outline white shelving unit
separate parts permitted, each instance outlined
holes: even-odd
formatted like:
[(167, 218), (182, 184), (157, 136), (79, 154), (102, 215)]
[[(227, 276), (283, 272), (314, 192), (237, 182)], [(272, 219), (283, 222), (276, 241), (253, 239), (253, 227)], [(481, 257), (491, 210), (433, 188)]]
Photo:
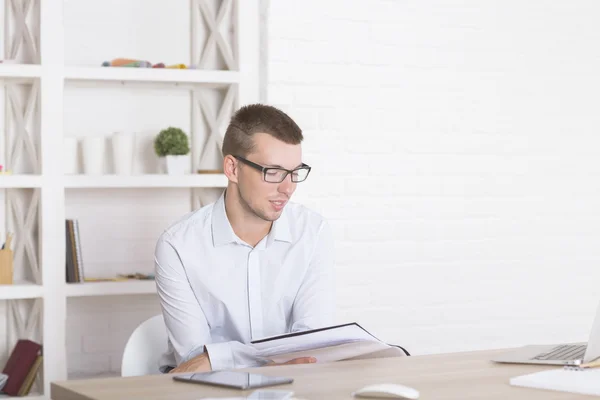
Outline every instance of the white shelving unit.
[(38, 65), (9, 64), (4, 63), (0, 63), (0, 79), (5, 78), (15, 79), (16, 78), (41, 78), (41, 67)]
[(240, 74), (236, 71), (211, 71), (192, 69), (167, 69), (137, 68), (83, 67), (69, 67), (65, 69), (65, 80), (98, 81), (144, 82), (155, 83), (184, 83), (208, 85), (218, 85), (223, 86), (235, 83), (239, 83)]
[(67, 297), (99, 296), (116, 295), (145, 294), (149, 294), (156, 293), (156, 288), (154, 280), (129, 280), (131, 281), (99, 282), (89, 282), (82, 284), (66, 284), (64, 290)]
[(73, 175), (65, 177), (64, 188), (204, 188), (225, 187), (227, 183), (226, 177), (221, 174), (199, 174), (183, 176), (172, 176), (158, 174), (154, 175), (138, 175), (126, 176), (106, 175), (97, 177), (82, 175), (77, 176)]
[(4, 189), (17, 188), (41, 188), (42, 184), (42, 180), (41, 176), (13, 175), (0, 175), (0, 188)]
[[(64, 47), (64, 0), (33, 0), (39, 11), (40, 29), (33, 29), (23, 15), (6, 13), (5, 18), (12, 18), (11, 23), (25, 26), (29, 33), (39, 32), (39, 48), (31, 52), (38, 55), (22, 64), (0, 64), (0, 87), (4, 87), (6, 94), (11, 85), (33, 84), (37, 89), (32, 104), (37, 104), (39, 137), (36, 172), (27, 174), (0, 175), (0, 188), (7, 193), (12, 190), (27, 190), (34, 193), (35, 204), (29, 206), (37, 210), (38, 228), (37, 264), (30, 267), (35, 281), (17, 281), (12, 285), (0, 285), (0, 301), (17, 304), (21, 302), (34, 302), (33, 311), (21, 321), (15, 315), (9, 316), (8, 327), (24, 333), (24, 326), (36, 326), (44, 349), (42, 381), (37, 384), (37, 393), (32, 393), (27, 399), (50, 399), (50, 383), (68, 379), (67, 370), (66, 338), (67, 300), (74, 297), (149, 294), (156, 292), (154, 281), (109, 281), (69, 284), (65, 283), (65, 192), (79, 189), (146, 188), (189, 188), (192, 197), (204, 188), (224, 188), (228, 180), (221, 174), (193, 174), (185, 176), (149, 175), (120, 176), (116, 175), (91, 176), (83, 175), (64, 175), (62, 141), (64, 129), (63, 112), (65, 86), (84, 81), (100, 87), (106, 83), (142, 84), (146, 86), (179, 85), (191, 91), (192, 102), (202, 109), (202, 100), (194, 90), (205, 87), (228, 87), (227, 99), (232, 110), (243, 104), (259, 101), (259, 0), (223, 0), (222, 4), (230, 8), (235, 34), (230, 55), (225, 58), (229, 67), (225, 70), (179, 69), (153, 69), (65, 66)], [(190, 35), (192, 43), (192, 60), (198, 60), (197, 65), (202, 65), (203, 56), (193, 35), (199, 27), (192, 24)], [(191, 13), (206, 13), (206, 5), (200, 0), (190, 0)], [(208, 26), (211, 35), (218, 37), (219, 18), (204, 14), (204, 19), (214, 19)], [(27, 47), (27, 40), (4, 41)], [(5, 119), (22, 120), (24, 116), (5, 115)], [(15, 49), (7, 47), (4, 57), (8, 58)], [(5, 0), (8, 5), (21, 0)], [(29, 227), (25, 224), (17, 228), (25, 229)], [(23, 40), (26, 32), (20, 30)]]
[[(30, 400), (44, 400), (48, 399), (44, 396), (42, 395), (29, 395), (31, 396), (23, 397), (22, 397), (23, 399)], [(10, 396), (4, 395), (0, 395), (0, 399), (12, 399), (15, 398)]]
[(16, 280), (13, 285), (0, 286), (1, 287), (0, 294), (0, 300), (12, 300), (23, 299), (42, 298), (44, 294), (44, 286), (36, 284), (33, 282)]

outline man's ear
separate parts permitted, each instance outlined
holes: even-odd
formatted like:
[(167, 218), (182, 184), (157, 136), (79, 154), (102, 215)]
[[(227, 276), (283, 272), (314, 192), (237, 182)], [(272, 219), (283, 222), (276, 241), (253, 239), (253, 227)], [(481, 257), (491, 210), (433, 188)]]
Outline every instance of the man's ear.
[(232, 155), (228, 155), (224, 157), (223, 164), (223, 169), (224, 173), (230, 182), (238, 183), (238, 164), (236, 159)]

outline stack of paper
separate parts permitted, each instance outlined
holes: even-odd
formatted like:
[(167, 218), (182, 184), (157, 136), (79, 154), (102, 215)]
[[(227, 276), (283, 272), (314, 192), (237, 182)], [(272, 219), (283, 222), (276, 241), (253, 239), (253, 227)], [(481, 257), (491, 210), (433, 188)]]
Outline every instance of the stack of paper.
[(376, 338), (359, 325), (354, 323), (269, 337), (251, 342), (258, 351), (258, 356), (270, 359), (277, 363), (282, 363), (300, 357), (315, 357), (318, 362), (326, 362), (355, 359), (405, 356), (406, 354), (401, 348), (389, 345)]
[(590, 395), (596, 395), (600, 396), (600, 370), (593, 369), (575, 370), (568, 368), (560, 368), (515, 377), (510, 379), (510, 385), (517, 386), (558, 391)]

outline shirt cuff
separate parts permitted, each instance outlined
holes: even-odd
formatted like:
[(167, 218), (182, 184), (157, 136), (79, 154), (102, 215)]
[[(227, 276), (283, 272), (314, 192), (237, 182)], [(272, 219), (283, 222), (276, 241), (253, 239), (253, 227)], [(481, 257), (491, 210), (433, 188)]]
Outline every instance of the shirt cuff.
[(234, 367), (234, 362), (232, 350), (229, 342), (224, 342), (220, 343), (216, 343), (208, 344), (205, 347), (209, 357), (212, 371), (231, 369), (235, 368)]

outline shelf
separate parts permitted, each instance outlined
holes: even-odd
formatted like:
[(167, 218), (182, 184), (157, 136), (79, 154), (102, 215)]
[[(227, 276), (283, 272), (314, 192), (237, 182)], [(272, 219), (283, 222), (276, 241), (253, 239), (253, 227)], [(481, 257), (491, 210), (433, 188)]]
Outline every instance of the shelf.
[(156, 285), (154, 280), (129, 280), (125, 281), (110, 281), (96, 282), (74, 283), (65, 284), (65, 292), (67, 297), (98, 296), (117, 295), (140, 294), (152, 294), (156, 293)]
[(10, 64), (0, 63), (0, 79), (5, 78), (39, 78), (41, 75), (41, 69), (40, 65), (28, 64)]
[(113, 67), (65, 67), (65, 80), (97, 81), (147, 82), (162, 83), (181, 83), (204, 84), (214, 84), (223, 85), (239, 82), (239, 73), (235, 71), (203, 70), (189, 69), (142, 68)]
[(47, 400), (47, 397), (46, 397), (42, 395), (33, 393), (27, 396), (14, 396), (16, 397), (5, 395), (7, 394), (0, 394), (0, 399), (9, 399), (30, 400)]
[(228, 179), (222, 174), (194, 174), (177, 176), (160, 174), (154, 175), (133, 175), (129, 176), (107, 175), (71, 175), (65, 176), (65, 187), (68, 188), (179, 188), (204, 187), (223, 188), (227, 186)]
[[(133, 175), (129, 176), (109, 175), (65, 175), (65, 188), (181, 188), (206, 187), (223, 188), (227, 186), (227, 178), (222, 174), (192, 174), (179, 176), (175, 176), (162, 174), (151, 174), (147, 175)], [(0, 189), (21, 188), (40, 188), (42, 185), (42, 178), (38, 175), (0, 175)]]
[(41, 183), (42, 181), (40, 175), (4, 175), (0, 174), (0, 188), (37, 188), (41, 187)]
[(0, 300), (5, 300), (26, 299), (43, 297), (43, 286), (34, 284), (33, 282), (25, 281), (16, 281), (11, 285), (0, 285)]

